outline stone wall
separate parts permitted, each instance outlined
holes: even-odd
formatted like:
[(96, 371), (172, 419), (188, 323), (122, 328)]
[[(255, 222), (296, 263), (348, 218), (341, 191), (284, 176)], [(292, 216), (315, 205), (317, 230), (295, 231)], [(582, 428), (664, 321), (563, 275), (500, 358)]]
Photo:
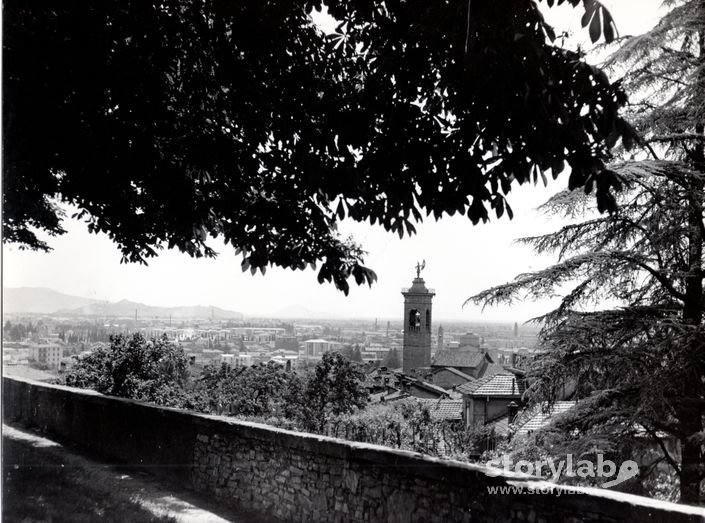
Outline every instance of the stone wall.
[[(684, 522), (705, 521), (705, 511), (597, 489), (584, 489), (571, 494), (569, 490), (516, 475), (493, 472), (484, 467), (431, 458), (408, 452), (276, 429), (262, 425), (148, 405), (75, 389), (4, 377), (3, 382), (3, 412), (5, 421), (43, 430), (64, 442), (86, 448), (118, 463), (130, 463), (228, 505), (254, 511), (285, 521), (385, 521), (389, 522), (524, 521), (532, 523), (562, 521), (616, 522), (621, 521)], [(525, 492), (489, 493), (487, 487), (523, 488)], [(551, 494), (537, 493), (541, 490), (553, 489)]]

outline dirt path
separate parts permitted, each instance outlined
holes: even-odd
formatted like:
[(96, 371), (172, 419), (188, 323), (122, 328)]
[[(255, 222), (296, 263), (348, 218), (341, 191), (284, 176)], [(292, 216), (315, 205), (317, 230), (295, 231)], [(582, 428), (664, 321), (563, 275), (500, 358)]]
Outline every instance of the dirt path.
[(236, 514), (196, 499), (189, 492), (177, 492), (158, 483), (147, 474), (131, 470), (127, 473), (116, 467), (87, 458), (53, 441), (33, 433), (3, 424), (3, 496), (2, 521), (27, 523), (42, 522), (142, 522), (247, 523), (258, 521), (251, 515)]

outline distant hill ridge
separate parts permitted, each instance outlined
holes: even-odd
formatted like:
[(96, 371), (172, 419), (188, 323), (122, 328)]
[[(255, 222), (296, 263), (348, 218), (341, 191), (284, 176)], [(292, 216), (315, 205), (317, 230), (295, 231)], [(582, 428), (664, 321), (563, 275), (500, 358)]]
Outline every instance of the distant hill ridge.
[(169, 317), (176, 318), (202, 318), (229, 319), (243, 319), (242, 313), (211, 306), (183, 306), (167, 307), (153, 306), (123, 299), (117, 302), (79, 297), (65, 294), (43, 287), (3, 288), (3, 313), (30, 313), (120, 317), (125, 316), (134, 317), (136, 312), (139, 318)]

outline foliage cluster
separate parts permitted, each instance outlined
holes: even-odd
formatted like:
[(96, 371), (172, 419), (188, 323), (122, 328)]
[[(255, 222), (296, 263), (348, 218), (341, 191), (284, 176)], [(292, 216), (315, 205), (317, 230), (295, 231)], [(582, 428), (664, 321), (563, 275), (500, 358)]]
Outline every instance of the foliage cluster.
[[(323, 6), (321, 0), (167, 1), (124, 0), (61, 2), (39, 5), (14, 0), (5, 4), (3, 92), (4, 100), (3, 239), (34, 250), (51, 248), (35, 233), (64, 234), (59, 201), (72, 204), (91, 231), (106, 233), (119, 247), (126, 261), (144, 262), (165, 248), (174, 248), (196, 257), (217, 255), (207, 240), (218, 236), (243, 255), (242, 270), (263, 271), (271, 264), (298, 270), (320, 262), (318, 280), (332, 282), (347, 294), (350, 278), (358, 284), (374, 282), (376, 274), (364, 265), (362, 247), (338, 234), (336, 225), (344, 218), (381, 224), (387, 231), (411, 235), (424, 216), (463, 213), (473, 222), (512, 213), (506, 197), (515, 183), (536, 182), (570, 167), (569, 187), (596, 187), (599, 205), (610, 208), (614, 175), (604, 168), (613, 141), (633, 142), (633, 132), (617, 112), (626, 100), (620, 87), (576, 53), (559, 47), (535, 1), (443, 2), (330, 1), (325, 4), (339, 25), (333, 34), (325, 34), (311, 22), (310, 12)], [(597, 0), (582, 0), (590, 35), (614, 38), (611, 19)]]
[(319, 430), (327, 416), (343, 415), (367, 405), (367, 392), (363, 385), (364, 375), (358, 367), (339, 354), (327, 353), (309, 375), (301, 375), (272, 362), (249, 367), (233, 368), (226, 364), (206, 366), (199, 376), (191, 376), (188, 359), (182, 349), (169, 342), (166, 338), (147, 340), (140, 334), (112, 336), (110, 347), (99, 348), (87, 356), (75, 358), (75, 362), (63, 376), (63, 383), (70, 386), (93, 389), (106, 394), (210, 413), (286, 420), (289, 425), (309, 430)]
[(83, 357), (76, 357), (75, 364), (64, 373), (63, 384), (92, 389), (107, 394), (213, 414), (228, 415), (290, 429), (308, 431), (351, 440), (378, 444), (440, 456), (450, 456), (466, 459), (473, 453), (480, 436), (474, 430), (466, 431), (461, 422), (440, 421), (432, 418), (427, 406), (413, 399), (386, 404), (368, 405), (368, 394), (363, 384), (364, 374), (359, 365), (334, 352), (326, 353), (313, 369), (307, 372), (289, 371), (276, 363), (260, 364), (249, 367), (233, 368), (226, 364), (205, 366), (199, 376), (190, 376), (188, 360), (183, 351), (163, 338), (147, 340), (141, 334), (114, 336), (110, 346)]
[(328, 418), (322, 430), (324, 434), (349, 440), (383, 445), (423, 453), (428, 455), (466, 460), (474, 458), (480, 441), (481, 428), (465, 428), (463, 422), (434, 419), (430, 413), (429, 406), (412, 397), (390, 403), (380, 403), (352, 413)]

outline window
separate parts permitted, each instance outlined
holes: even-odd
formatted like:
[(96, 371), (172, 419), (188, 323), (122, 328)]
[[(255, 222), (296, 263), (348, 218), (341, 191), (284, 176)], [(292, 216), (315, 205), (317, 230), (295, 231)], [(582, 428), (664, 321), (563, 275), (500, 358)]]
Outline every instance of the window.
[(421, 313), (416, 309), (412, 309), (409, 311), (408, 326), (408, 330), (411, 332), (416, 332), (420, 330), (421, 324)]

